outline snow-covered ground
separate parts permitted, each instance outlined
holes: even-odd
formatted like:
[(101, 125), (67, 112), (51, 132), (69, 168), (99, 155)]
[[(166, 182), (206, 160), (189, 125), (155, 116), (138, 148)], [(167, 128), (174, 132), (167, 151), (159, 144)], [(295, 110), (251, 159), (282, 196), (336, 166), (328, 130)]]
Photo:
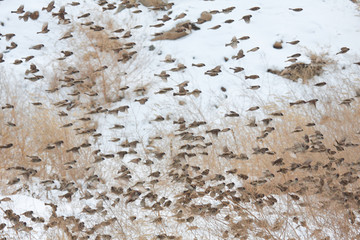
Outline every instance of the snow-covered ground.
[[(97, 131), (86, 136), (92, 150), (100, 149), (93, 157), (80, 152), (91, 160), (81, 165), (90, 168), (85, 179), (50, 179), (54, 182), (45, 183), (35, 176), (28, 180), (22, 177), (20, 182), (7, 187), (8, 178), (4, 179), (0, 218), (6, 224), (0, 235), (10, 239), (54, 239), (70, 238), (65, 231), (43, 226), (63, 217), (64, 224), (78, 227), (81, 231), (71, 230), (74, 236), (108, 239), (104, 234), (112, 234), (114, 239), (155, 239), (165, 233), (186, 239), (226, 239), (226, 228), (230, 234), (229, 239), (238, 238), (308, 239), (323, 235), (308, 231), (307, 224), (292, 222), (277, 236), (255, 230), (243, 236), (231, 235), (231, 227), (225, 224), (226, 215), (232, 215), (233, 227), (240, 228), (241, 216), (235, 216), (231, 208), (219, 199), (208, 196), (193, 200), (192, 204), (212, 204), (215, 214), (207, 213), (193, 219), (187, 218), (168, 221), (178, 210), (191, 211), (189, 205), (179, 202), (181, 192), (194, 190), (190, 183), (175, 180), (169, 185), (169, 174), (182, 171), (173, 167), (175, 156), (185, 150), (198, 154), (195, 159), (188, 156), (179, 169), (202, 163), (201, 168), (206, 168), (207, 157), (222, 155), (223, 146), (230, 144), (230, 138), (218, 139), (205, 132), (217, 128), (237, 127), (239, 132), (249, 128), (244, 125), (254, 118), (259, 122), (274, 112), (288, 108), (290, 101), (321, 99), (317, 104), (319, 112), (333, 93), (338, 94), (336, 100), (354, 97), (354, 88), (359, 87), (359, 73), (360, 45), (359, 11), (356, 4), (347, 0), (275, 0), (271, 1), (219, 0), (210, 1), (190, 0), (175, 1), (160, 11), (131, 1), (122, 11), (117, 11), (127, 3), (114, 2), (115, 9), (103, 11), (103, 7), (111, 7), (110, 1), (101, 6), (101, 1), (82, 0), (77, 3), (64, 0), (56, 0), (51, 11), (41, 10), (51, 2), (47, 0), (0, 0), (0, 94), (1, 106), (11, 102), (8, 89), (16, 94), (27, 109), (28, 114), (41, 110), (30, 103), (39, 102), (56, 117), (59, 111), (64, 111), (69, 115), (60, 119), (61, 126), (71, 122), (76, 133), (85, 129), (79, 118), (90, 118)], [(281, 70), (292, 64), (289, 59), (310, 64), (313, 56), (327, 61), (321, 74), (303, 83), (303, 80), (293, 81), (271, 73), (267, 70)], [(253, 204), (244, 203), (244, 215), (266, 220), (275, 225), (293, 218), (277, 213), (291, 211), (286, 206), (287, 196), (276, 196), (280, 206), (259, 211)], [(167, 31), (184, 21), (189, 21), (200, 29), (190, 29), (190, 34), (176, 40), (151, 41), (156, 33)], [(119, 37), (118, 43), (136, 43), (126, 51), (137, 51), (128, 62), (118, 61), (122, 56), (111, 49), (108, 37)], [(31, 210), (34, 216), (43, 217), (45, 223), (33, 221), (22, 215), (19, 221), (26, 221), (32, 230), (12, 226), (16, 225), (4, 211), (11, 208), (16, 215)], [(211, 180), (216, 173), (223, 174), (237, 164), (217, 163), (219, 168), (206, 177), (206, 184), (198, 189), (215, 188), (218, 183)], [(160, 206), (147, 207), (143, 196), (153, 192), (159, 195), (147, 203), (161, 202)], [(180, 135), (185, 129), (178, 131), (182, 124), (172, 124), (182, 117), (186, 120), (186, 127), (194, 136)], [(39, 19), (25, 21), (18, 18), (27, 12), (39, 11)], [(243, 182), (235, 175), (226, 174), (226, 184), (234, 182), (236, 187), (243, 187)], [(198, 24), (198, 19), (203, 11), (211, 12), (212, 20)], [(115, 179), (127, 170), (120, 170), (122, 166), (130, 168), (131, 180)], [(22, 155), (38, 155), (44, 160), (50, 156), (36, 149)], [(238, 158), (242, 151), (251, 156), (252, 150), (236, 146), (235, 154)], [(97, 33), (91, 29), (96, 25), (103, 27), (101, 40), (95, 38)], [(128, 196), (117, 194), (111, 190), (112, 186), (121, 187)], [(56, 109), (54, 103), (64, 100), (72, 104)], [(113, 217), (109, 224), (103, 224), (103, 232), (93, 227)], [(239, 114), (239, 121), (226, 117), (232, 111)], [(197, 151), (185, 147), (188, 143), (201, 145)], [(65, 23), (57, 15), (65, 5)], [(63, 51), (70, 51), (74, 54), (60, 61)], [(34, 63), (39, 72), (25, 74)], [(24, 13), (10, 13), (23, 4)], [(65, 73), (71, 66), (80, 71), (73, 74)], [(46, 22), (50, 31), (46, 33), (39, 33)], [(62, 86), (67, 78), (73, 78), (71, 86)], [(257, 147), (258, 143), (249, 139), (246, 146)], [(95, 215), (86, 213), (86, 206), (96, 210)], [(7, 144), (5, 135), (0, 135), (0, 145)], [(214, 145), (210, 150), (200, 148), (210, 142)], [(55, 217), (49, 202), (58, 206)], [(178, 202), (170, 208), (165, 207), (167, 201)], [(165, 80), (158, 76), (163, 70), (168, 75)], [(29, 49), (38, 44), (45, 45), (39, 50)], [(126, 146), (126, 142), (139, 141), (138, 145)], [(59, 195), (72, 193), (69, 201)], [(105, 110), (92, 114), (88, 113), (100, 107)], [(194, 121), (201, 122), (199, 127), (190, 127)], [(275, 41), (281, 43), (281, 49), (274, 48)], [(127, 110), (110, 111), (127, 105)], [(138, 217), (133, 224), (129, 219), (132, 215)], [(118, 151), (128, 151), (122, 159)], [(6, 34), (16, 34), (7, 41)], [(37, 80), (26, 79), (37, 76), (43, 76)], [(314, 85), (326, 81), (325, 87)], [(3, 114), (7, 117), (7, 108), (2, 108)], [(89, 26), (81, 25), (91, 21), (95, 22)], [(35, 56), (25, 63), (26, 56)], [(58, 90), (53, 93), (48, 92), (57, 86)], [(80, 199), (91, 193), (94, 197)], [(250, 21), (245, 21), (243, 16), (250, 16)], [(18, 46), (11, 50), (12, 41)], [(19, 186), (21, 191), (11, 195)], [(185, 12), (185, 17), (174, 20)], [(129, 30), (131, 37), (123, 36)], [(154, 164), (146, 164), (146, 160), (151, 160)], [(83, 170), (75, 164), (73, 169)], [(124, 126), (114, 129), (115, 124)], [(16, 60), (23, 60), (18, 64), (14, 64)], [(220, 134), (231, 134), (224, 130)], [(160, 140), (152, 140), (157, 135)], [(78, 18), (87, 13), (91, 15)], [(153, 26), (163, 23), (161, 27)], [(113, 31), (122, 28), (118, 33)]]

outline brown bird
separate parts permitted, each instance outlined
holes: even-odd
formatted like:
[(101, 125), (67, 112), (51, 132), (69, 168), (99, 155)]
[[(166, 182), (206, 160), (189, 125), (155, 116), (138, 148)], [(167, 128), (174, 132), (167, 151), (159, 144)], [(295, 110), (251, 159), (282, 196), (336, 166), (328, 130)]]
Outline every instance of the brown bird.
[(163, 71), (159, 74), (154, 74), (154, 76), (157, 76), (161, 78), (162, 80), (167, 81), (167, 78), (171, 76), (165, 72), (167, 71)]
[(238, 39), (240, 40), (246, 40), (250, 39), (250, 36), (243, 36)]
[(343, 54), (349, 51), (350, 49), (346, 47), (342, 47), (340, 51), (341, 52), (336, 53), (336, 55), (341, 54)]
[(82, 15), (77, 17), (78, 19), (82, 18), (86, 18), (86, 17), (90, 16), (90, 13), (86, 13)]
[[(26, 63), (27, 62), (34, 58), (34, 56), (30, 55), (32, 56), (28, 56), (21, 59), (25, 59)], [(1, 61), (0, 60), (0, 62), (1, 62)]]
[(246, 52), (254, 52), (260, 49), (258, 48), (260, 47), (255, 47), (251, 49)]
[(37, 44), (39, 45), (35, 45), (29, 48), (30, 49), (39, 50), (44, 47), (44, 44)]
[(220, 28), (221, 26), (222, 25), (217, 25), (215, 26), (214, 26), (210, 28), (207, 29), (215, 30)]
[(10, 144), (0, 145), (0, 149), (5, 149), (10, 148), (14, 145), (12, 143), (8, 143)]
[(39, 33), (38, 31), (37, 34), (43, 33), (44, 34), (49, 32), (50, 30), (48, 28), (48, 23), (44, 23), (42, 27), (42, 29)]
[(11, 11), (11, 13), (14, 13), (19, 14), (24, 13), (24, 5), (20, 5), (16, 11)]
[(282, 41), (277, 41), (273, 44), (273, 48), (278, 49), (282, 49), (283, 48), (282, 45)]
[(203, 67), (206, 65), (204, 63), (200, 63), (196, 64), (192, 63), (192, 66), (199, 67)]
[(15, 42), (11, 42), (9, 47), (8, 45), (6, 48), (6, 50), (10, 50), (16, 48), (18, 46)]
[(239, 43), (238, 39), (234, 36), (231, 41), (230, 43), (224, 45), (227, 47), (227, 46), (231, 46), (232, 48), (236, 48), (238, 43)]
[(73, 37), (73, 34), (72, 36), (71, 31), (69, 31), (65, 33), (59, 40), (61, 40)]
[(321, 83), (317, 83), (313, 86), (321, 87), (327, 84), (325, 83), (327, 82), (319, 82)]
[(29, 17), (33, 20), (37, 20), (39, 17), (39, 12), (37, 11), (35, 11), (31, 13)]
[(314, 106), (315, 108), (316, 106), (316, 102), (319, 100), (317, 99), (312, 99), (306, 102), (309, 103), (309, 104)]
[(163, 17), (159, 19), (156, 20), (161, 21), (165, 22), (171, 20), (171, 19), (172, 18), (167, 15), (163, 15)]
[(250, 18), (251, 20), (252, 15), (246, 15), (242, 17), (242, 21), (243, 19), (246, 23), (250, 23)]
[(225, 113), (225, 117), (239, 117), (239, 114), (233, 111), (230, 111), (230, 113), (226, 114)]
[(55, 6), (54, 5), (55, 1), (51, 1), (48, 5), (47, 7), (43, 7), (42, 10), (42, 11), (45, 10), (48, 12), (51, 12), (53, 8), (54, 10)]
[(248, 10), (255, 11), (256, 11), (260, 9), (260, 7), (253, 7)]
[(94, 22), (92, 21), (88, 21), (90, 22), (81, 23), (82, 26), (89, 26), (94, 24)]
[(301, 41), (297, 40), (293, 40), (295, 41), (285, 42), (292, 45), (295, 45), (299, 43)]
[(255, 111), (259, 109), (261, 107), (257, 106), (253, 106), (255, 107), (251, 107), (246, 111)]
[(260, 86), (258, 85), (254, 85), (252, 86), (251, 86), (247, 89), (256, 90), (260, 88)]
[(234, 70), (234, 73), (236, 73), (240, 72), (244, 70), (244, 68), (240, 67), (233, 67), (235, 68), (230, 67), (231, 70)]
[(17, 59), (15, 60), (14, 60), (13, 64), (18, 65), (22, 63), (24, 61)]
[(260, 77), (257, 75), (248, 75), (250, 76), (245, 76), (245, 79), (257, 79)]
[(187, 14), (186, 13), (182, 13), (178, 15), (174, 18), (174, 21), (180, 19), (184, 18)]
[(239, 51), (237, 54), (238, 55), (232, 56), (232, 59), (236, 59), (237, 60), (241, 58), (245, 57), (243, 50), (242, 49), (240, 50)]
[(290, 8), (288, 9), (296, 12), (299, 12), (303, 10), (302, 8)]
[(222, 13), (229, 13), (233, 11), (236, 7), (234, 6), (230, 7), (227, 8), (223, 9), (222, 8)]
[(77, 6), (81, 4), (78, 2), (72, 2), (68, 4), (72, 6)]
[(138, 102), (142, 105), (143, 105), (147, 102), (149, 98), (148, 97), (144, 97), (144, 98), (134, 100), (136, 101), (134, 102)]
[(154, 27), (157, 28), (161, 27), (165, 25), (164, 23), (159, 23), (161, 24), (150, 25), (150, 27)]
[[(8, 34), (2, 35), (3, 36), (7, 39), (5, 40), (8, 41), (12, 39), (15, 35), (14, 33), (9, 33)], [(1, 33), (0, 35), (1, 36)]]
[(92, 29), (94, 31), (101, 31), (105, 28), (104, 27), (97, 25), (93, 26), (91, 26), (90, 29)]
[(235, 21), (233, 19), (229, 19), (224, 22), (225, 23), (229, 24)]

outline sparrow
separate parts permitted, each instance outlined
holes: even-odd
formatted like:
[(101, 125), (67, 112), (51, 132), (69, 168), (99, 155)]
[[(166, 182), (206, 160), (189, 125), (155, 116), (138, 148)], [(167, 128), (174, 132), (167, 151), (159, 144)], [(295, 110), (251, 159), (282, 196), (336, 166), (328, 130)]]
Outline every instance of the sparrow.
[(248, 75), (250, 76), (245, 76), (245, 79), (257, 79), (260, 77), (257, 75)]
[(254, 85), (252, 86), (251, 86), (247, 89), (256, 90), (260, 88), (260, 86), (258, 85)]
[(253, 7), (248, 10), (255, 11), (256, 11), (260, 9), (260, 7)]
[(192, 66), (199, 67), (203, 67), (206, 65), (203, 63), (197, 63), (199, 64), (192, 63)]
[(16, 11), (11, 11), (11, 13), (14, 13), (19, 14), (24, 13), (24, 5), (20, 5)]
[(341, 54), (343, 54), (349, 51), (350, 49), (346, 47), (342, 47), (340, 52), (336, 53), (336, 55)]
[(78, 19), (82, 18), (86, 18), (86, 17), (90, 16), (90, 13), (86, 13), (82, 15), (77, 17)]
[(321, 83), (317, 83), (313, 86), (321, 87), (327, 84), (325, 83), (327, 82), (319, 82)]
[(237, 44), (239, 43), (238, 39), (234, 36), (231, 41), (230, 43), (224, 45), (227, 46), (225, 47), (230, 46), (235, 49), (236, 47), (237, 49)]
[(285, 42), (292, 45), (295, 45), (299, 43), (301, 41), (297, 40), (293, 40), (295, 41)]
[(39, 50), (44, 47), (44, 44), (37, 44), (39, 45), (35, 45), (29, 48), (30, 49)]
[(222, 25), (218, 25), (214, 26), (210, 28), (207, 29), (211, 30), (209, 29), (214, 30), (219, 29), (221, 26)]
[[(14, 33), (9, 33), (8, 34), (2, 35), (3, 36), (7, 39), (5, 40), (8, 41), (12, 39), (15, 35)], [(1, 36), (1, 33), (0, 35)]]
[(277, 41), (273, 44), (273, 48), (278, 49), (282, 49), (283, 48), (282, 45), (282, 41)]
[(8, 45), (6, 48), (6, 50), (10, 50), (16, 48), (18, 46), (15, 42), (11, 42), (9, 47)]
[(230, 7), (227, 8), (223, 9), (222, 8), (222, 13), (229, 13), (233, 11), (236, 7), (234, 6)]
[(176, 20), (184, 18), (187, 14), (186, 13), (182, 13), (178, 15), (174, 18), (174, 21), (176, 21)]
[(255, 47), (251, 49), (246, 52), (254, 52), (260, 49), (258, 48), (260, 47)]
[(241, 20), (243, 20), (247, 23), (250, 23), (250, 18), (251, 20), (252, 15), (246, 15), (244, 16), (243, 16)]
[(48, 23), (44, 23), (42, 27), (42, 30), (39, 32), (36, 33), (39, 34), (41, 33), (44, 34), (49, 32), (50, 30), (48, 28)]
[(54, 10), (55, 6), (54, 5), (55, 1), (51, 1), (48, 5), (47, 7), (43, 7), (42, 10), (42, 11), (45, 10), (48, 12), (51, 12), (53, 8)]
[(299, 12), (303, 10), (302, 8), (290, 8), (288, 9), (296, 12)]

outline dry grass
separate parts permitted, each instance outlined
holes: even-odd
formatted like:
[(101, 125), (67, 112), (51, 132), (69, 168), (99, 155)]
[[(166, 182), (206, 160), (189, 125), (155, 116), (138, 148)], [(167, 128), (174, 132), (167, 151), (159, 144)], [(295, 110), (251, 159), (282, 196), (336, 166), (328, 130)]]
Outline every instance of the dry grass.
[(329, 59), (325, 53), (321, 54), (316, 54), (311, 52), (308, 54), (309, 60), (310, 58), (310, 63), (298, 62), (296, 62), (286, 67), (282, 70), (280, 70), (268, 69), (268, 72), (272, 73), (291, 80), (296, 82), (300, 79), (303, 81), (301, 82), (307, 84), (309, 80), (316, 76), (320, 76), (323, 72), (325, 66), (333, 63), (333, 61)]
[[(7, 99), (6, 102), (14, 106), (14, 108), (5, 108), (0, 111), (0, 117), (2, 125), (0, 131), (1, 141), (0, 145), (13, 144), (11, 148), (5, 148), (1, 149), (1, 157), (2, 161), (1, 168), (1, 178), (2, 184), (7, 184), (7, 181), (12, 179), (16, 176), (26, 181), (33, 177), (37, 177), (42, 180), (51, 179), (60, 179), (64, 178), (74, 180), (83, 179), (86, 173), (84, 169), (89, 165), (89, 160), (90, 152), (89, 148), (80, 148), (79, 154), (65, 151), (71, 148), (82, 144), (87, 138), (80, 135), (76, 135), (76, 132), (70, 128), (60, 127), (67, 123), (56, 116), (56, 111), (53, 107), (39, 106), (35, 106), (16, 95), (11, 89), (4, 87), (1, 94)], [(64, 164), (74, 160), (78, 161), (73, 169), (68, 169), (69, 165)], [(37, 156), (41, 160), (37, 160), (28, 156)], [(12, 169), (15, 167), (20, 167), (25, 169)]]

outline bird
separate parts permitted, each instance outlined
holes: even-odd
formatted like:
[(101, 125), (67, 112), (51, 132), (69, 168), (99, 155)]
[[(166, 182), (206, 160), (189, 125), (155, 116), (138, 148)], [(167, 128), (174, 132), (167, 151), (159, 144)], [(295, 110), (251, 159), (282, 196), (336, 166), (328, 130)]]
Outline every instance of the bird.
[(6, 50), (8, 50), (15, 49), (18, 45), (14, 42), (11, 42), (9, 47), (8, 45), (6, 48)]
[(12, 143), (8, 143), (10, 144), (0, 145), (0, 149), (5, 149), (13, 147), (13, 144)]
[(55, 5), (55, 1), (51, 1), (48, 5), (47, 7), (43, 7), (42, 10), (42, 11), (45, 10), (48, 12), (50, 12), (55, 8), (54, 3)]
[(229, 13), (233, 11), (236, 7), (234, 6), (229, 7), (224, 9), (222, 9), (222, 13)]
[(246, 15), (242, 17), (242, 21), (243, 19), (246, 23), (250, 23), (250, 19), (252, 18), (252, 15)]
[(252, 86), (251, 86), (247, 89), (256, 90), (260, 88), (260, 86), (258, 85), (254, 85)]
[[(27, 62), (34, 58), (35, 57), (31, 55), (23, 58), (21, 59), (25, 59), (26, 63)], [(1, 62), (1, 61), (0, 60), (0, 62)]]
[(36, 33), (39, 34), (41, 33), (44, 34), (49, 32), (50, 30), (48, 28), (48, 23), (44, 23), (42, 27), (42, 30), (39, 32)]
[(37, 44), (39, 45), (35, 45), (29, 48), (30, 49), (39, 50), (44, 47), (44, 44)]
[(293, 40), (295, 41), (285, 42), (292, 45), (295, 45), (299, 43), (301, 41), (297, 40)]
[(235, 21), (233, 19), (229, 19), (224, 22), (225, 23), (229, 24)]
[(302, 8), (290, 8), (288, 9), (296, 12), (299, 12), (303, 10)]
[(86, 18), (86, 17), (90, 16), (90, 13), (86, 13), (82, 15), (77, 17), (78, 19), (82, 18)]
[(20, 5), (17, 9), (16, 11), (11, 11), (11, 13), (14, 13), (19, 14), (24, 13), (24, 5)]
[(209, 29), (214, 30), (219, 29), (221, 26), (222, 25), (216, 25), (210, 28), (207, 29), (211, 30)]
[(259, 47), (255, 47), (247, 51), (247, 53), (252, 52), (254, 52), (260, 49)]
[(251, 107), (246, 111), (255, 111), (261, 108), (258, 106), (253, 106), (255, 107)]
[(237, 44), (239, 43), (238, 38), (237, 40), (236, 36), (234, 36), (231, 41), (230, 43), (224, 45), (227, 46), (225, 47), (230, 46), (235, 49), (236, 47), (237, 49)]
[(321, 87), (327, 84), (325, 83), (327, 82), (319, 82), (321, 83), (317, 83), (313, 86)]
[(254, 7), (253, 7), (248, 10), (255, 11), (256, 11), (260, 9), (260, 7), (256, 7), (258, 6)]
[(240, 67), (233, 67), (235, 68), (230, 67), (229, 69), (233, 70), (235, 74), (236, 73), (240, 72), (244, 70), (244, 68)]
[[(13, 33), (10, 33), (2, 35), (3, 36), (6, 38), (6, 42), (7, 41), (11, 40), (14, 36), (17, 36)], [(0, 35), (1, 37), (1, 33)]]
[(73, 37), (72, 33), (71, 35), (72, 31), (69, 31), (65, 33), (59, 40), (67, 39)]
[(250, 79), (255, 80), (253, 79), (257, 79), (260, 77), (257, 75), (248, 75), (250, 76), (245, 76), (245, 79)]
[(174, 18), (174, 21), (176, 21), (176, 20), (184, 18), (187, 14), (186, 13), (182, 13), (178, 15)]
[(349, 51), (350, 49), (347, 47), (342, 47), (340, 51), (341, 52), (336, 53), (336, 55), (341, 54), (343, 54)]

